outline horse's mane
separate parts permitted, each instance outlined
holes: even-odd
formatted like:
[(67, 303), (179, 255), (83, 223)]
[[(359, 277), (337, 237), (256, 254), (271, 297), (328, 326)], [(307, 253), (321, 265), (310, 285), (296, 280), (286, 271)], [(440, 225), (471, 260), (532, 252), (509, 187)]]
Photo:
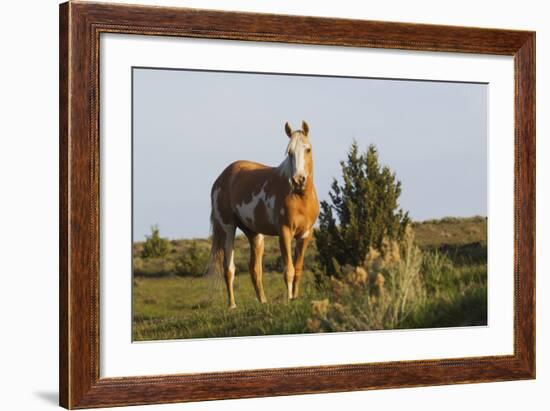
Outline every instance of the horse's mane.
[(291, 166), (290, 159), (288, 155), (291, 150), (295, 150), (299, 140), (299, 138), (304, 134), (300, 132), (297, 132), (290, 138), (285, 151), (285, 158), (280, 164), (277, 168), (278, 173), (284, 177), (290, 179), (292, 170), (291, 171)]
[(285, 158), (280, 164), (277, 168), (277, 170), (278, 174), (288, 179), (290, 179), (291, 175), (291, 166), (290, 159), (287, 155)]

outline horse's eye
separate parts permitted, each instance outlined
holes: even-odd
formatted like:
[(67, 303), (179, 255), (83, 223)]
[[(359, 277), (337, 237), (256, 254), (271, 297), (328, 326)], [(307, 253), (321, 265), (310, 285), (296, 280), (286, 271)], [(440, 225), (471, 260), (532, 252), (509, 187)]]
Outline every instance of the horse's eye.
[(311, 148), (307, 148), (306, 151), (306, 153), (310, 153), (311, 152)]

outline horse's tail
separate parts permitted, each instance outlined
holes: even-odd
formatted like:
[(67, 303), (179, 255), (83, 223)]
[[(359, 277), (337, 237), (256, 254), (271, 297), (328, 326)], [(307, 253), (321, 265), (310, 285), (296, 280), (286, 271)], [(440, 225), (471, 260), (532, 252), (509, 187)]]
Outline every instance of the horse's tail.
[(221, 279), (223, 276), (223, 266), (225, 245), (224, 240), (224, 234), (223, 230), (214, 218), (214, 203), (212, 200), (212, 206), (210, 218), (211, 244), (211, 250), (205, 273), (205, 277), (213, 277)]
[(219, 223), (215, 221), (212, 208), (210, 219), (211, 247), (210, 255), (204, 272), (203, 278), (206, 280), (208, 290), (204, 300), (200, 303), (205, 307), (209, 307), (219, 298), (223, 285), (223, 272), (224, 250), (224, 238), (222, 234), (221, 236)]
[(216, 207), (215, 196), (216, 195), (213, 188), (210, 197), (211, 201), (210, 208), (210, 232), (212, 240), (212, 245), (210, 249), (210, 256), (206, 269), (205, 276), (208, 277), (219, 279), (223, 278), (223, 264), (225, 256), (225, 234), (219, 222), (214, 218), (214, 207)]

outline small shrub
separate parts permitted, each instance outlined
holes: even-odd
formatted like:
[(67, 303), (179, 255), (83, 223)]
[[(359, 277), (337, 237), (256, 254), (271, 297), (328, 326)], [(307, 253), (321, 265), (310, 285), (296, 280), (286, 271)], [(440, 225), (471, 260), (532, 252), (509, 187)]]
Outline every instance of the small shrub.
[(455, 288), (457, 277), (455, 268), (450, 258), (447, 255), (437, 251), (429, 251), (424, 253), (424, 257), (422, 263), (422, 272), (427, 291), (430, 294), (438, 295), (442, 290), (446, 290), (450, 288)]
[(320, 205), (319, 227), (315, 232), (316, 247), (318, 251), (317, 258), (324, 272), (330, 276), (338, 276), (340, 271), (339, 267), (347, 264), (357, 266), (362, 264), (370, 248), (381, 249), (383, 239), (392, 240), (402, 240), (406, 226), (410, 223), (409, 215), (398, 207), (398, 199), (401, 193), (401, 184), (388, 167), (380, 165), (376, 148), (371, 144), (365, 153), (360, 153), (358, 145), (354, 142), (349, 151), (347, 160), (341, 162), (342, 176), (342, 183), (334, 179), (329, 194), (331, 202), (322, 201)]
[(198, 246), (197, 242), (193, 241), (189, 248), (176, 260), (175, 267), (175, 274), (181, 276), (191, 276), (200, 277), (205, 273), (209, 257), (208, 253), (205, 249)]
[(159, 229), (157, 225), (151, 226), (151, 235), (147, 236), (142, 248), (141, 255), (142, 258), (163, 257), (168, 253), (170, 244), (168, 240), (160, 237)]

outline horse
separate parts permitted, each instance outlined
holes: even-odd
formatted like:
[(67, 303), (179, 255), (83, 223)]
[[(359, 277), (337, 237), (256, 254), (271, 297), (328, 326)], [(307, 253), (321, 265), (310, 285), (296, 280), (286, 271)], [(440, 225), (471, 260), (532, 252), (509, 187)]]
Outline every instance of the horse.
[[(234, 252), (234, 241), (237, 227), (247, 236), (250, 246), (249, 270), (259, 303), (267, 302), (262, 282), (262, 260), (264, 249), (264, 235), (279, 237), (279, 242), (284, 268), (283, 276), (286, 286), (289, 301), (298, 297), (300, 279), (302, 275), (306, 249), (313, 236), (313, 227), (319, 214), (319, 203), (313, 180), (313, 159), (308, 124), (303, 120), (301, 129), (293, 131), (289, 123), (285, 123), (285, 132), (289, 139), (284, 159), (277, 168), (250, 161), (236, 161), (227, 166), (214, 182), (211, 191), (211, 212), (212, 242), (210, 258), (207, 273), (223, 274), (225, 281), (230, 309), (236, 307), (233, 286), (235, 275)], [(292, 256), (292, 239), (296, 240), (294, 260)]]

